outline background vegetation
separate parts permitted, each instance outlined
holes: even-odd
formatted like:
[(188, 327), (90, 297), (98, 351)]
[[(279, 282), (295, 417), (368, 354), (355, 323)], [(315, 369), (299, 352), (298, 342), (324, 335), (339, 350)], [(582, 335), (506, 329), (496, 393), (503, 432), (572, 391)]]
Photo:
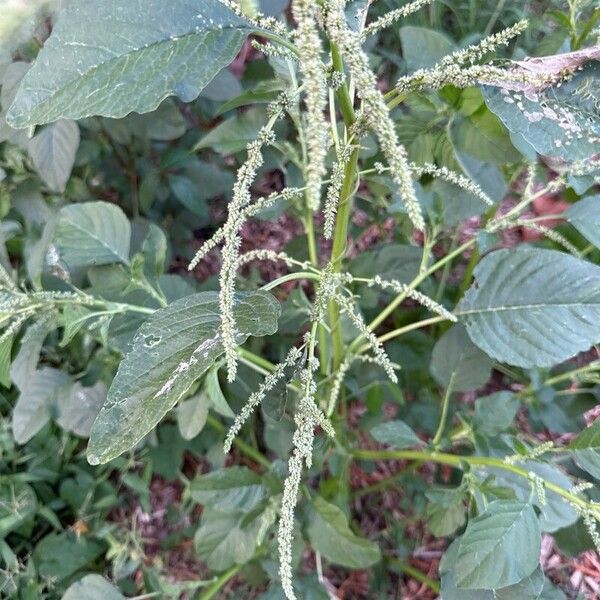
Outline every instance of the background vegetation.
[[(199, 291), (218, 289), (219, 252), (212, 252), (189, 274), (186, 268), (197, 250), (224, 222), (237, 170), (267, 117), (264, 109), (291, 81), (283, 60), (267, 57), (246, 40), (238, 56), (189, 104), (169, 97), (154, 112), (115, 119), (96, 117), (54, 123), (34, 131), (12, 129), (4, 119), (19, 84), (48, 36), (64, 3), (4, 1), (0, 6), (0, 263), (21, 289), (41, 293), (0, 343), (0, 592), (1, 598), (86, 600), (130, 598), (281, 598), (274, 528), (294, 427), (286, 386), (273, 390), (227, 456), (223, 452), (224, 432), (268, 371), (296, 341), (310, 314), (313, 289), (310, 280), (288, 281), (274, 292), (283, 307), (277, 334), (249, 340), (235, 381), (228, 383), (216, 364), (137, 448), (103, 465), (91, 467), (86, 458), (87, 437), (124, 353), (130, 349), (135, 332), (154, 310)], [(496, 500), (529, 499), (541, 512), (543, 573), (538, 591), (510, 590), (505, 599), (597, 598), (600, 593), (600, 560), (594, 548), (593, 528), (563, 495), (540, 487), (539, 478), (568, 491), (575, 480), (595, 485), (600, 474), (597, 439), (575, 463), (573, 454), (554, 453), (548, 441), (565, 448), (597, 416), (600, 397), (600, 358), (595, 348), (553, 368), (512, 368), (491, 359), (469, 340), (464, 328), (437, 321), (426, 329), (410, 329), (426, 312), (410, 299), (385, 319), (380, 334), (407, 328), (385, 346), (400, 368), (397, 385), (370, 364), (355, 363), (346, 375), (341, 429), (354, 454), (330, 447), (322, 435), (315, 440), (315, 457), (298, 510), (294, 560), (299, 598), (436, 598), (442, 589), (443, 598), (491, 598), (490, 590), (464, 593), (445, 577), (441, 556), (478, 508)], [(551, 182), (566, 171), (564, 159), (540, 158), (502, 110), (476, 88), (443, 87), (439, 92), (414, 94), (393, 113), (410, 161), (444, 166), (473, 177), (496, 204), (492, 212), (462, 189), (424, 175), (416, 189), (435, 226), (433, 239), (413, 234), (391, 179), (375, 166), (382, 158), (372, 137), (363, 138), (360, 159), (364, 170), (350, 223), (349, 268), (359, 277), (385, 276), (408, 282), (418, 274), (424, 246), (435, 262), (449, 256), (421, 288), (438, 302), (453, 307), (471, 285), (475, 263), (493, 247), (571, 250), (599, 265), (598, 172), (569, 176), (567, 188), (555, 193)], [(527, 18), (528, 30), (495, 54), (500, 62), (591, 48), (598, 44), (600, 11), (594, 1), (461, 0), (436, 2), (367, 41), (371, 61), (385, 91), (403, 74), (434, 64), (444, 55)], [(302, 203), (278, 203), (247, 221), (241, 232), (243, 251), (266, 248), (309, 261), (306, 232), (315, 229), (318, 255), (328, 255), (331, 243), (322, 237), (323, 216), (308, 216)], [(267, 150), (252, 193), (260, 196), (304, 184), (294, 122), (276, 124), (277, 142)], [(81, 225), (99, 218), (89, 201), (109, 203), (113, 216), (112, 247), (97, 244), (90, 256), (81, 256)], [(432, 438), (441, 453), (467, 444), (492, 461), (484, 474), (467, 458), (426, 462), (416, 449)], [(287, 264), (254, 262), (244, 267), (239, 289), (253, 290), (288, 273)], [(352, 287), (369, 322), (391, 296), (359, 282)], [(525, 192), (535, 196), (517, 221), (496, 232), (477, 231), (495, 214), (510, 213)], [(40, 291), (68, 292), (72, 285), (103, 301), (60, 308)], [(507, 454), (522, 454), (526, 479), (492, 463)], [(583, 96), (592, 131), (600, 119), (598, 88)], [(286, 0), (262, 0), (260, 9), (277, 17), (287, 10)], [(392, 0), (377, 0), (370, 9), (374, 18), (401, 4)], [(527, 162), (537, 162), (538, 187), (527, 190)], [(571, 210), (585, 200), (591, 209), (579, 216)], [(343, 329), (348, 342), (357, 336), (349, 321)], [(585, 76), (598, 83), (596, 59)], [(0, 324), (15, 315), (3, 304)], [(18, 331), (33, 314), (38, 325)], [(600, 492), (593, 486), (587, 497), (600, 502)], [(365, 3), (353, 2), (350, 14)]]

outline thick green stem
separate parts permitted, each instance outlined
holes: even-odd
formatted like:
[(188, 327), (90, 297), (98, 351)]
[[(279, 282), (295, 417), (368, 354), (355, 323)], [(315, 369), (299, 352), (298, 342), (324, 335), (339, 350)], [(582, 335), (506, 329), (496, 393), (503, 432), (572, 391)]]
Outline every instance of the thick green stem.
[[(331, 255), (332, 268), (334, 272), (340, 272), (347, 244), (348, 229), (352, 206), (352, 201), (358, 170), (358, 162), (359, 148), (354, 149), (344, 170), (344, 177), (340, 195)], [(333, 299), (329, 304), (328, 309), (332, 340), (332, 371), (337, 371), (344, 358), (344, 350), (343, 333), (339, 325), (340, 310)], [(344, 82), (338, 90), (337, 95), (340, 108), (347, 130), (355, 123), (355, 114), (351, 97), (347, 86)], [(344, 72), (343, 63), (339, 50), (336, 45), (332, 43), (331, 52), (334, 70), (340, 73)]]

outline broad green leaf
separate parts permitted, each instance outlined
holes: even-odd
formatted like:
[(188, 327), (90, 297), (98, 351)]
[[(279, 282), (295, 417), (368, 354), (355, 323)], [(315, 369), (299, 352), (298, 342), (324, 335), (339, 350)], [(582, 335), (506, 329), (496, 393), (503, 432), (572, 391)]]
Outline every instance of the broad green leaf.
[(437, 342), (433, 349), (430, 367), (430, 372), (439, 385), (446, 387), (450, 386), (452, 391), (457, 392), (468, 391), (482, 387), (489, 379), (494, 363), (485, 353), (472, 343), (463, 325), (457, 324), (450, 328)]
[(28, 485), (22, 482), (4, 479), (0, 485), (0, 539), (2, 539), (9, 533), (17, 529), (24, 523), (35, 516), (37, 508), (37, 498), (33, 489)]
[(474, 274), (475, 282), (465, 295), (455, 312), (465, 323), (471, 339), (490, 356), (499, 361), (526, 368), (553, 366), (587, 349), (600, 340), (600, 267), (561, 252), (524, 246), (515, 248), (498, 250), (486, 256), (476, 268)]
[(600, 97), (597, 83), (600, 72), (600, 62), (591, 60), (587, 66), (559, 87), (554, 86), (542, 92), (533, 92), (511, 91), (498, 87), (484, 86), (484, 95), (487, 105), (504, 123), (509, 130), (520, 135), (541, 155), (557, 157), (567, 161), (583, 161), (597, 154), (600, 141), (600, 113), (597, 108)]
[(567, 210), (565, 214), (566, 219), (585, 237), (597, 247), (600, 248), (600, 195), (596, 195), (581, 199)]
[(44, 367), (31, 373), (25, 385), (20, 388), (20, 394), (12, 415), (12, 428), (15, 439), (18, 443), (23, 444), (27, 442), (47, 424), (55, 413), (59, 399), (65, 394), (70, 394), (70, 389), (72, 385), (72, 380), (69, 374), (63, 371), (49, 367)]
[(14, 127), (23, 127), (55, 121), (62, 118), (75, 119), (95, 115), (120, 118), (133, 111), (140, 113), (152, 111), (168, 96), (175, 95), (187, 102), (192, 101), (217, 73), (235, 57), (245, 38), (251, 31), (250, 25), (217, 0), (171, 0), (167, 8), (162, 0), (149, 0), (142, 4), (117, 0), (109, 0), (98, 3), (94, 0), (72, 0), (62, 12), (50, 36), (34, 64), (21, 83), (6, 119)]
[(378, 562), (381, 558), (378, 546), (369, 540), (356, 536), (349, 527), (344, 513), (336, 506), (327, 502), (318, 495), (311, 501), (314, 509), (312, 517), (306, 531), (312, 548), (332, 563), (354, 569), (364, 569)]
[(194, 541), (196, 552), (206, 563), (209, 568), (218, 571), (223, 571), (235, 564), (244, 564), (252, 558), (257, 548), (262, 542), (268, 528), (274, 522), (276, 515), (274, 510), (268, 509), (254, 518), (250, 517), (244, 512), (225, 513), (210, 509), (205, 509), (202, 519), (202, 524), (195, 534)]
[(80, 140), (79, 128), (76, 122), (69, 120), (60, 120), (43, 127), (28, 143), (28, 151), (37, 172), (50, 189), (55, 192), (64, 192), (68, 180), (71, 174)]
[[(147, 434), (177, 402), (190, 387), (216, 360), (224, 352), (218, 331), (220, 325), (218, 292), (204, 292), (181, 299), (155, 313), (139, 330), (134, 339), (132, 349), (122, 361), (108, 394), (108, 398), (92, 428), (88, 450), (88, 459), (91, 464), (105, 463), (131, 448)], [(272, 335), (276, 330), (280, 309), (279, 303), (269, 294), (258, 292), (238, 294), (234, 311), (239, 332), (238, 342), (242, 343), (250, 336)]]
[(489, 504), (486, 511), (470, 521), (460, 541), (453, 570), (455, 582), (459, 588), (492, 590), (516, 584), (532, 574), (538, 565), (541, 545), (541, 533), (537, 517), (532, 505), (514, 501), (497, 500)]
[(70, 586), (60, 600), (126, 600), (126, 597), (121, 594), (119, 590), (100, 575), (91, 574), (84, 577)]
[(422, 445), (423, 442), (419, 439), (415, 432), (404, 422), (400, 420), (396, 420), (378, 424), (370, 430), (371, 435), (380, 443), (389, 445), (394, 448), (399, 449), (413, 447), (417, 445)]
[(225, 68), (220, 71), (206, 87), (202, 93), (202, 97), (218, 102), (225, 102), (237, 96), (242, 93), (242, 87), (239, 80), (229, 69)]
[[(574, 508), (561, 496), (552, 490), (546, 489), (545, 502), (540, 501), (536, 494), (532, 495), (531, 483), (522, 477), (500, 469), (488, 469), (489, 472), (494, 474), (497, 482), (513, 489), (518, 499), (526, 503), (531, 498), (531, 502), (538, 508), (540, 527), (543, 532), (553, 532), (573, 524), (577, 521), (578, 515)], [(572, 488), (572, 481), (557, 467), (549, 463), (529, 461), (522, 464), (523, 468), (564, 489)]]
[(258, 475), (246, 467), (236, 466), (229, 468), (214, 471), (193, 480), (190, 487), (190, 495), (198, 503), (226, 512), (238, 510), (249, 512), (266, 497), (267, 491)]
[(400, 38), (402, 45), (403, 56), (409, 71), (413, 71), (422, 68), (432, 67), (442, 58), (453, 51), (455, 47), (454, 43), (444, 34), (434, 30), (415, 26), (402, 26), (399, 31)]
[(596, 478), (600, 480), (600, 418), (593, 423), (593, 424), (582, 431), (570, 444), (569, 449), (574, 452), (575, 459), (579, 466), (588, 472)]
[(477, 399), (475, 405), (475, 412), (473, 422), (476, 431), (491, 436), (497, 435), (509, 428), (513, 421), (520, 404), (519, 398), (513, 393), (506, 391), (501, 391)]
[(446, 600), (541, 600), (545, 581), (544, 575), (540, 567), (536, 568), (532, 574), (517, 583), (506, 587), (490, 589), (467, 589), (458, 588), (454, 581), (454, 568), (459, 547), (460, 540), (453, 542), (445, 553), (440, 565), (441, 583), (441, 599)]
[(73, 204), (63, 207), (59, 212), (55, 230), (53, 244), (58, 256), (69, 268), (105, 265), (119, 262), (127, 264), (129, 259), (131, 229), (129, 221), (121, 209), (115, 205), (101, 201), (78, 204)]
[(191, 440), (197, 436), (203, 429), (206, 423), (210, 405), (210, 399), (206, 393), (201, 392), (179, 403), (177, 407), (177, 425), (182, 437), (186, 440)]

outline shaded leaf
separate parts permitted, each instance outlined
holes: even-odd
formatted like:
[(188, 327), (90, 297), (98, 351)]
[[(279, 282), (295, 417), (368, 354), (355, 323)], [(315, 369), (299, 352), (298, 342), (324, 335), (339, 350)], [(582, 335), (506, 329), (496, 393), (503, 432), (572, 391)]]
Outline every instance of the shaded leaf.
[(375, 440), (383, 444), (387, 444), (394, 448), (399, 449), (413, 447), (417, 445), (422, 445), (423, 442), (419, 439), (415, 432), (404, 422), (400, 420), (395, 420), (376, 425), (369, 431)]
[(55, 192), (64, 192), (68, 180), (71, 174), (80, 140), (79, 126), (73, 120), (60, 120), (46, 126), (28, 141), (28, 151), (37, 172), (50, 189)]
[(507, 429), (512, 423), (520, 404), (519, 398), (511, 392), (505, 391), (501, 391), (477, 399), (475, 405), (475, 412), (473, 423), (477, 431), (492, 436), (496, 435)]
[(35, 492), (28, 484), (17, 481), (9, 480), (3, 480), (0, 486), (0, 539), (2, 539), (9, 533), (17, 529), (23, 524), (34, 517), (38, 507), (37, 498)]
[(565, 214), (566, 219), (585, 237), (597, 247), (600, 248), (600, 195), (596, 195), (581, 199), (570, 207)]
[(349, 527), (344, 513), (336, 506), (327, 502), (317, 495), (312, 501), (313, 515), (307, 528), (307, 535), (314, 550), (333, 563), (353, 569), (364, 569), (378, 562), (381, 558), (378, 546), (367, 539), (356, 536)]
[(198, 503), (212, 507), (224, 512), (239, 510), (248, 512), (256, 506), (266, 497), (267, 491), (258, 475), (246, 467), (235, 466), (228, 468), (214, 471), (193, 480), (190, 486), (190, 495)]
[(61, 260), (69, 267), (97, 266), (120, 262), (127, 264), (129, 255), (131, 228), (129, 221), (121, 209), (115, 205), (105, 202), (99, 201), (79, 204), (73, 204), (63, 207), (59, 212), (54, 235), (53, 244)]
[(418, 69), (432, 67), (443, 57), (455, 50), (455, 45), (446, 35), (435, 30), (422, 27), (412, 26), (402, 26), (399, 31), (403, 54), (408, 70), (413, 71)]
[(600, 419), (595, 421), (592, 425), (583, 430), (570, 444), (569, 449), (574, 452), (575, 459), (579, 466), (596, 478), (600, 480)]
[(454, 580), (459, 588), (491, 590), (508, 586), (519, 582), (532, 574), (538, 565), (541, 545), (541, 533), (537, 517), (532, 505), (514, 501), (497, 500), (489, 504), (486, 511), (470, 521), (460, 541), (453, 570)]
[(494, 363), (485, 353), (472, 343), (463, 324), (458, 324), (453, 326), (438, 340), (433, 349), (430, 367), (430, 371), (436, 381), (443, 387), (451, 386), (452, 391), (457, 392), (468, 391), (482, 387), (489, 379)]
[(196, 437), (203, 429), (206, 423), (210, 404), (210, 399), (205, 393), (201, 392), (179, 403), (177, 407), (177, 423), (180, 434), (186, 440), (190, 440)]
[(111, 584), (105, 579), (99, 575), (93, 574), (84, 577), (70, 586), (60, 600), (126, 600), (125, 596), (122, 595), (118, 589)]

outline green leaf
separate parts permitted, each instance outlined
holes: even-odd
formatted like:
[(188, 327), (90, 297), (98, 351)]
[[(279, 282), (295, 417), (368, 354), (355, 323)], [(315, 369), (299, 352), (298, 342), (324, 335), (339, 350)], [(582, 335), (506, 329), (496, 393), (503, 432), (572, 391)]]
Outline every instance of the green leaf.
[(210, 399), (206, 393), (201, 392), (179, 403), (177, 407), (177, 425), (182, 437), (186, 440), (191, 440), (197, 436), (203, 429), (206, 423), (210, 405)]
[(28, 151), (37, 172), (50, 189), (55, 192), (64, 192), (68, 180), (71, 174), (80, 140), (79, 126), (72, 120), (60, 120), (46, 126), (33, 137), (28, 143)]
[(461, 323), (453, 326), (438, 340), (433, 349), (430, 367), (430, 372), (439, 385), (446, 387), (450, 386), (453, 392), (464, 392), (482, 387), (489, 379), (494, 363), (486, 354), (471, 342), (465, 328)]
[(250, 25), (217, 0), (171, 0), (167, 8), (162, 0), (149, 0), (143, 4), (111, 0), (99, 3), (94, 0), (75, 0), (67, 5), (34, 64), (22, 81), (7, 117), (9, 124), (20, 128), (65, 118), (74, 119), (95, 115), (120, 118), (133, 111), (141, 113), (152, 111), (168, 96), (175, 95), (187, 102), (192, 101), (217, 73), (235, 57), (245, 38), (252, 30)]
[(218, 571), (223, 571), (235, 564), (243, 564), (252, 559), (257, 548), (262, 542), (267, 529), (274, 521), (276, 517), (275, 511), (270, 509), (253, 518), (244, 513), (225, 513), (210, 509), (205, 509), (202, 519), (202, 524), (195, 534), (194, 541), (196, 551), (200, 557), (204, 559), (209, 568)]
[(459, 547), (460, 540), (455, 540), (445, 552), (440, 565), (441, 583), (441, 599), (446, 600), (541, 600), (545, 581), (544, 575), (540, 567), (534, 570), (532, 574), (515, 584), (506, 587), (490, 589), (479, 589), (467, 590), (457, 587), (454, 581), (454, 569)]
[(121, 209), (115, 205), (105, 202), (99, 201), (67, 205), (59, 211), (53, 242), (60, 259), (70, 268), (105, 265), (119, 262), (127, 264), (129, 256), (131, 229), (129, 221)]
[(266, 121), (265, 111), (257, 108), (253, 108), (244, 113), (235, 115), (209, 131), (195, 146), (192, 150), (197, 151), (203, 149), (210, 148), (222, 154), (232, 154), (244, 150), (248, 144), (256, 139), (259, 131)]
[(126, 600), (126, 597), (121, 594), (119, 590), (99, 575), (93, 574), (84, 577), (70, 586), (60, 600)]
[(55, 412), (59, 398), (65, 394), (69, 394), (72, 380), (69, 374), (63, 371), (49, 367), (44, 367), (31, 373), (25, 385), (20, 388), (20, 394), (12, 415), (12, 430), (16, 441), (21, 444), (26, 443), (48, 423)]
[(579, 466), (596, 478), (600, 480), (600, 418), (593, 423), (593, 424), (582, 431), (570, 444), (569, 449), (573, 451), (575, 459)]
[(454, 567), (454, 580), (459, 588), (491, 590), (508, 586), (519, 582), (532, 574), (538, 565), (541, 545), (541, 533), (537, 517), (532, 505), (514, 501), (497, 500), (489, 504), (485, 512), (470, 521), (465, 532), (461, 538)]
[(553, 366), (587, 349), (600, 340), (600, 330), (597, 324), (600, 320), (600, 267), (561, 252), (523, 246), (515, 248), (498, 250), (486, 256), (475, 269), (473, 286), (469, 289), (455, 312), (465, 322), (470, 338), (490, 356), (499, 361), (526, 368)]
[(28, 485), (22, 482), (4, 479), (1, 483), (0, 488), (0, 539), (2, 539), (9, 533), (17, 529), (27, 521), (34, 518), (37, 508), (37, 498), (33, 489)]
[(600, 195), (596, 195), (581, 199), (567, 210), (565, 214), (566, 219), (585, 237), (597, 247), (600, 248)]
[(353, 569), (364, 569), (378, 562), (381, 558), (378, 546), (369, 540), (356, 536), (349, 527), (344, 513), (336, 506), (327, 502), (318, 495), (311, 501), (314, 509), (313, 515), (307, 528), (308, 537), (314, 550), (333, 563)]
[(513, 393), (506, 391), (501, 391), (477, 399), (475, 405), (475, 412), (473, 422), (476, 431), (491, 436), (497, 435), (507, 429), (512, 423), (520, 404), (519, 398)]
[(600, 140), (600, 114), (597, 109), (597, 104), (600, 98), (597, 82), (600, 75), (600, 63), (591, 60), (587, 66), (559, 87), (552, 87), (542, 92), (513, 92), (498, 87), (484, 86), (484, 95), (487, 105), (504, 123), (510, 131), (520, 135), (541, 155), (557, 157), (570, 162), (586, 160), (598, 153), (598, 144)]
[(387, 444), (394, 448), (399, 449), (413, 447), (417, 445), (422, 445), (423, 442), (419, 439), (415, 432), (404, 422), (400, 420), (395, 420), (376, 425), (369, 431), (375, 440), (383, 444)]
[(453, 51), (455, 47), (454, 43), (444, 34), (434, 30), (415, 26), (402, 26), (399, 32), (402, 48), (403, 56), (405, 60), (409, 71), (413, 71), (418, 69), (432, 67), (442, 58)]
[(200, 218), (208, 220), (209, 216), (208, 206), (202, 198), (200, 193), (194, 182), (187, 177), (175, 175), (171, 175), (168, 179), (170, 188), (173, 194), (182, 205)]
[[(88, 447), (88, 459), (91, 464), (105, 463), (131, 448), (147, 434), (177, 402), (190, 387), (215, 361), (223, 352), (222, 342), (217, 334), (220, 325), (218, 292), (205, 292), (186, 297), (155, 313), (139, 330), (134, 339), (132, 349), (122, 361), (108, 394), (108, 398), (93, 426)], [(234, 312), (240, 334), (238, 342), (242, 343), (250, 336), (262, 336), (272, 334), (277, 330), (277, 320), (280, 314), (280, 304), (270, 295), (262, 292), (237, 294)]]
[(227, 512), (239, 510), (248, 512), (258, 505), (266, 497), (267, 491), (258, 475), (246, 467), (237, 466), (211, 472), (194, 479), (190, 486), (190, 495), (198, 503)]

